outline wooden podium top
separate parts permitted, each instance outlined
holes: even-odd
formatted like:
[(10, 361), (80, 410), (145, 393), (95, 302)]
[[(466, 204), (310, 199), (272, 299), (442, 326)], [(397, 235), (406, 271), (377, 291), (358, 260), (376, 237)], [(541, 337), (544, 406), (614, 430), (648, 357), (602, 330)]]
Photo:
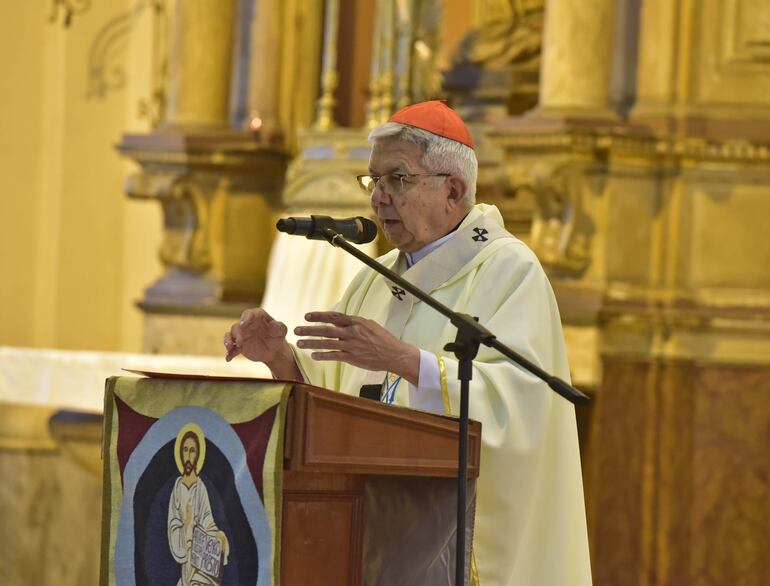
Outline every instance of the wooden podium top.
[[(295, 384), (288, 407), (284, 460), (284, 469), (299, 472), (342, 472), (348, 474), (404, 475), (412, 476), (456, 477), (458, 468), (458, 445), (459, 423), (457, 419), (385, 404), (303, 384)], [(481, 426), (479, 422), (471, 421), (469, 427), (468, 456), (468, 478), (477, 478), (479, 473)]]
[[(377, 402), (295, 381), (146, 371), (124, 369), (129, 372), (155, 378), (264, 383), (285, 383), (294, 385), (287, 410), (284, 455), (284, 470), (294, 472), (312, 472), (440, 477), (457, 477), (458, 471), (459, 419)], [(468, 479), (478, 478), (481, 440), (481, 423), (472, 420), (469, 424), (468, 451)]]

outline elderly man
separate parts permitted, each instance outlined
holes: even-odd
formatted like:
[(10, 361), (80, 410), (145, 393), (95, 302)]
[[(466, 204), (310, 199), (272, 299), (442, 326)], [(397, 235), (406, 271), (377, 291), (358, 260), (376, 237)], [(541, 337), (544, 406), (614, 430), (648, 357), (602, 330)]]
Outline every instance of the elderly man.
[[(568, 380), (569, 374), (558, 309), (550, 285), (534, 253), (504, 229), (501, 215), (494, 206), (474, 204), (477, 162), (470, 133), (457, 114), (439, 100), (407, 106), (371, 132), (370, 174), (357, 179), (367, 193), (382, 232), (395, 249), (378, 260), (452, 309), (475, 316), (503, 342), (545, 370)], [(474, 581), (484, 586), (514, 586), (583, 585), (591, 582), (576, 426), (573, 408), (543, 383), (484, 346), (475, 361), (470, 391), (470, 417), (481, 421), (483, 438), (473, 548), (477, 571)], [(455, 337), (455, 329), (444, 317), (366, 267), (354, 279), (333, 312), (308, 312), (306, 325), (294, 330), (302, 337), (294, 348), (285, 341), (286, 326), (259, 309), (248, 310), (225, 338), (228, 360), (240, 353), (250, 359), (265, 362), (276, 378), (301, 380), (356, 395), (363, 384), (382, 384), (381, 401), (441, 413), (459, 412), (458, 362), (442, 348)]]

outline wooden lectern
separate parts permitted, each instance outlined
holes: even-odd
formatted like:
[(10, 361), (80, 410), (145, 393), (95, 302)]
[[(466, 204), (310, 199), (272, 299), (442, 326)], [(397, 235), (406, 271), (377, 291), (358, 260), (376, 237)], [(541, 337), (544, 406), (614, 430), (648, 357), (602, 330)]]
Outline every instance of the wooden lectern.
[[(281, 550), (281, 585), (286, 586), (356, 586), (373, 581), (364, 579), (369, 564), (368, 575), (381, 575), (390, 563), (410, 564), (400, 547), (410, 550), (411, 544), (433, 539), (431, 523), (424, 525), (418, 517), (425, 508), (435, 517), (437, 503), (441, 498), (444, 505), (442, 519), (432, 521), (456, 527), (452, 497), (456, 491), (459, 422), (455, 419), (393, 406), (296, 383), (289, 400), (285, 434)], [(468, 479), (478, 478), (481, 434), (481, 423), (471, 421), (468, 448)], [(413, 521), (411, 525), (390, 515), (390, 511), (401, 511)], [(471, 506), (469, 527), (473, 527)], [(416, 496), (410, 502), (406, 494)], [(398, 555), (388, 559), (396, 551)]]
[[(458, 420), (381, 403), (291, 381), (283, 381), (140, 372), (151, 379), (113, 378), (107, 382), (104, 463), (105, 492), (101, 583), (127, 584), (160, 576), (173, 577), (182, 563), (165, 551), (170, 539), (167, 529), (172, 490), (181, 473), (179, 461), (174, 462), (174, 442), (187, 427), (212, 441), (202, 477), (221, 501), (227, 489), (214, 480), (227, 477), (227, 470), (247, 468), (244, 449), (232, 424), (217, 411), (219, 403), (227, 413), (242, 411), (250, 401), (285, 415), (283, 465), (280, 524), (272, 537), (280, 541), (280, 559), (269, 558), (282, 586), (389, 586), (446, 584), (446, 575), (453, 575), (457, 518)], [(475, 502), (475, 480), (479, 472), (481, 425), (471, 421), (468, 446), (468, 505), (466, 509), (466, 543), (471, 545)], [(279, 474), (280, 450), (272, 449), (270, 475)], [(200, 560), (202, 549), (189, 554), (192, 566), (205, 572)], [(268, 429), (279, 429), (270, 418)], [(471, 568), (466, 547), (466, 568)], [(253, 486), (253, 498), (260, 498)]]

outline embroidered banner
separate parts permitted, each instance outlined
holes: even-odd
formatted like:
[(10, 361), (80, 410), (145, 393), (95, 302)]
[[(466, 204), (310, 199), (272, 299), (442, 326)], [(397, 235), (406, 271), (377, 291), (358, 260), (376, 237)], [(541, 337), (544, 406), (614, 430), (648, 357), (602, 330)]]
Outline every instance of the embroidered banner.
[(279, 584), (281, 491), (283, 432), (286, 404), (291, 386), (280, 383), (224, 380), (115, 377), (108, 379), (105, 396), (103, 529), (100, 585), (105, 586), (135, 586), (165, 584), (182, 586), (241, 585), (271, 586)]

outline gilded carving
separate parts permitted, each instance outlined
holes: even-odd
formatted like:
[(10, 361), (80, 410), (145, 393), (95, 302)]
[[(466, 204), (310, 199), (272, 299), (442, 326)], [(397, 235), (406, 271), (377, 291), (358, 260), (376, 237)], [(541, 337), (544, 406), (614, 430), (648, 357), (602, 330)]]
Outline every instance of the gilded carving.
[(595, 226), (583, 209), (586, 187), (583, 177), (586, 170), (584, 166), (570, 163), (543, 164), (533, 166), (527, 179), (514, 186), (517, 192), (530, 191), (534, 197), (535, 205), (531, 236), (531, 246), (544, 266), (561, 273), (578, 274), (586, 269), (591, 259), (590, 252), (590, 241)]
[(523, 3), (516, 0), (509, 0), (507, 10), (495, 10), (496, 17), (484, 20), (480, 25), (471, 29), (462, 40), (452, 58), (452, 67), (444, 73), (444, 87), (463, 105), (467, 103), (481, 106), (488, 110), (495, 106), (503, 106), (505, 113), (516, 115), (526, 112), (537, 104), (543, 29), (544, 1), (538, 0)]
[(464, 38), (452, 60), (457, 64), (470, 64), (491, 67), (499, 67), (524, 62), (534, 68), (538, 68), (542, 37), (542, 27), (543, 7), (542, 2), (539, 6), (527, 13), (519, 13), (514, 9), (510, 19), (492, 21), (484, 26), (472, 29)]
[(126, 191), (129, 197), (144, 199), (156, 199), (161, 203), (163, 211), (164, 231), (163, 239), (159, 253), (161, 260), (166, 267), (181, 269), (191, 272), (202, 273), (211, 266), (211, 257), (209, 245), (209, 209), (211, 197), (199, 183), (189, 176), (166, 173), (132, 174), (126, 182)]

